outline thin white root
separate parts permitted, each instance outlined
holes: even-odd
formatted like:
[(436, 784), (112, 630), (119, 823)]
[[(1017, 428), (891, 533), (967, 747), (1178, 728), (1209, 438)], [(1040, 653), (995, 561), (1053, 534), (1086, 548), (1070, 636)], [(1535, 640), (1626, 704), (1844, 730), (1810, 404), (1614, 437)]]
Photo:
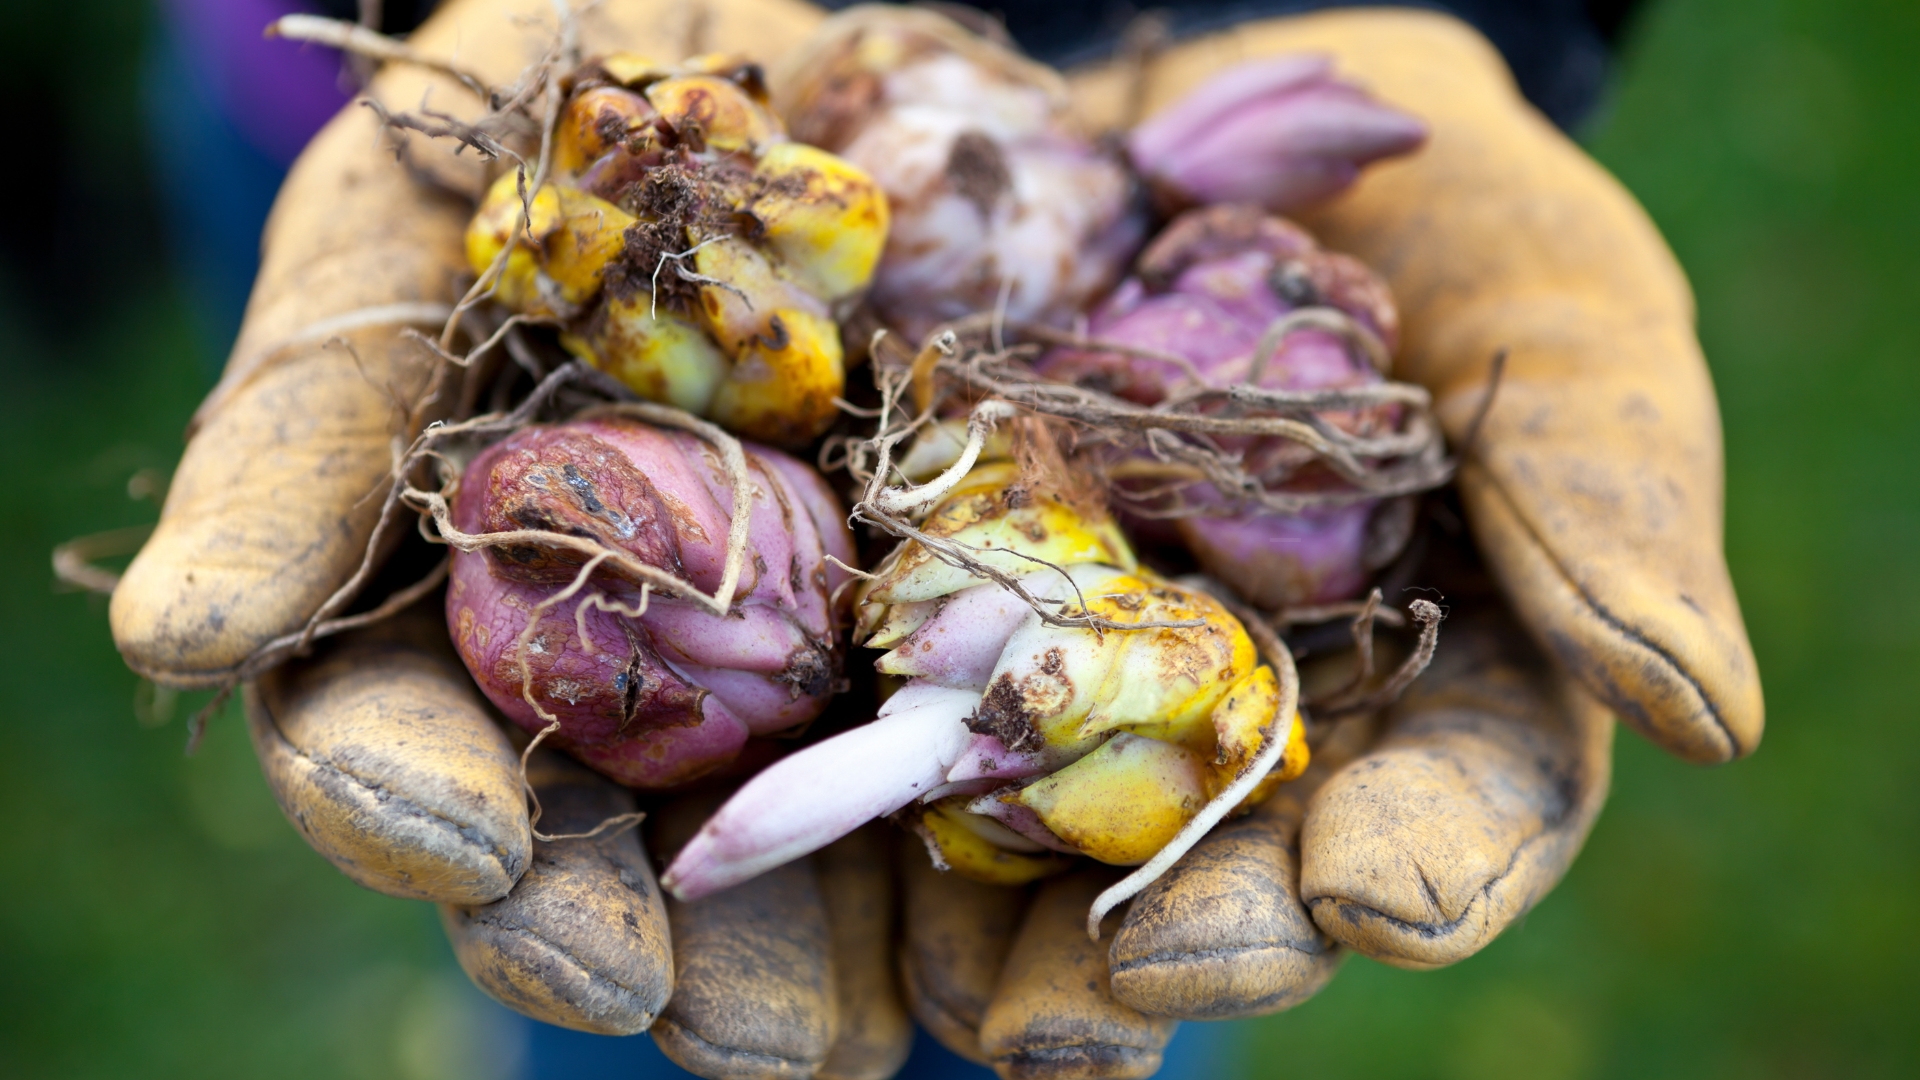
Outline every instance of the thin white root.
[(454, 354), (443, 348), (437, 340), (415, 329), (409, 328), (402, 331), (403, 336), (419, 342), (431, 351), (440, 359), (457, 368), (465, 369), (503, 342), (519, 327), (525, 325), (554, 326), (559, 324), (558, 320), (550, 316), (532, 316), (521, 314), (515, 314), (502, 321), (486, 339), (463, 355)]
[(878, 575), (847, 564), (829, 553), (824, 556), (827, 561), (847, 573), (853, 578), (861, 580), (878, 580)]
[(633, 620), (639, 620), (645, 616), (650, 603), (651, 585), (643, 583), (638, 605), (631, 607), (607, 599), (604, 594), (596, 591), (584, 598), (575, 610), (576, 629), (583, 651), (590, 655), (597, 655), (600, 650), (592, 643), (585, 621), (586, 612), (590, 608), (620, 615)]
[(1006, 401), (991, 398), (976, 405), (969, 418), (967, 441), (958, 459), (945, 471), (925, 484), (909, 488), (887, 488), (872, 499), (876, 510), (884, 514), (905, 515), (944, 496), (962, 481), (976, 463), (995, 424), (999, 421), (1014, 418), (1017, 414), (1015, 407)]
[(524, 792), (531, 804), (529, 827), (532, 834), (536, 837), (540, 836), (537, 825), (543, 813), (543, 808), (528, 777), (528, 767), (530, 758), (535, 749), (550, 735), (559, 730), (561, 725), (557, 718), (551, 720), (540, 732), (536, 733), (522, 752), (519, 763), (519, 777)]
[(572, 581), (566, 587), (535, 604), (529, 612), (526, 624), (516, 638), (514, 648), (522, 684), (522, 697), (539, 718), (548, 722), (548, 726), (534, 739), (535, 744), (560, 725), (558, 718), (539, 704), (532, 694), (532, 672), (528, 657), (530, 645), (541, 618), (548, 610), (574, 596), (586, 585), (594, 570), (614, 555), (611, 550), (604, 549), (591, 557), (580, 567)]
[[(543, 814), (543, 807), (529, 779), (528, 768), (532, 753), (546, 738), (559, 730), (562, 724), (536, 705), (536, 710), (550, 722), (531, 739), (522, 752), (519, 763), (519, 776), (523, 790), (531, 805), (529, 816), (529, 829), (533, 839), (549, 843), (569, 840), (594, 838), (611, 829), (618, 831), (625, 827), (637, 824), (645, 818), (645, 812), (636, 811), (607, 818), (587, 832), (564, 834), (547, 834), (540, 831), (537, 826)], [(586, 580), (587, 574), (583, 572), (575, 581), (576, 588)], [(523, 678), (531, 678), (522, 659)], [(538, 620), (537, 613), (529, 622), (529, 630)]]
[(291, 359), (298, 350), (322, 344), (349, 332), (381, 326), (421, 327), (442, 325), (452, 312), (450, 305), (434, 302), (404, 302), (359, 308), (315, 321), (278, 340), (236, 358), (228, 364), (219, 382), (195, 412), (189, 424), (189, 436), (235, 392), (269, 364), (280, 359)]
[(1279, 700), (1271, 732), (1260, 752), (1236, 778), (1220, 792), (1153, 857), (1096, 898), (1088, 914), (1087, 931), (1092, 942), (1101, 940), (1100, 926), (1105, 915), (1155, 882), (1249, 795), (1281, 760), (1294, 724), (1298, 723), (1299, 679), (1290, 654), (1283, 649), (1267, 658), (1276, 670), (1279, 683)]
[(593, 828), (585, 832), (558, 834), (543, 834), (536, 830), (531, 830), (534, 837), (543, 842), (553, 842), (596, 838), (604, 833), (609, 836), (616, 835), (628, 827), (636, 825), (645, 819), (647, 815), (644, 811), (634, 811), (607, 818)]
[[(681, 261), (694, 255), (709, 245), (732, 238), (732, 234), (722, 234), (705, 239), (682, 252), (674, 253), (662, 252), (651, 277), (650, 308), (650, 319), (657, 319), (657, 300), (658, 278), (667, 261), (674, 261), (684, 277), (687, 273)], [(729, 289), (742, 297), (751, 310), (752, 305), (741, 290), (725, 282), (695, 274), (693, 278), (714, 283)]]

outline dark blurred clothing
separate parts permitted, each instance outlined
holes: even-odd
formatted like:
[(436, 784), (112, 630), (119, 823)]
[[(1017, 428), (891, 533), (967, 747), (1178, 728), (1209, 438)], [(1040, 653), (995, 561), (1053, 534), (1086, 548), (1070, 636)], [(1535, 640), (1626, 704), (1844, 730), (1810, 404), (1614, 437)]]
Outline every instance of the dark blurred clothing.
[(162, 25), (150, 43), (144, 73), (144, 108), (164, 235), (197, 319), (209, 374), (217, 372), (236, 334), (258, 265), (260, 235), (274, 197), (289, 165), (309, 140), (352, 96), (337, 51), (262, 36), (264, 28), (283, 14), (316, 9), (293, 0), (161, 0)]
[(252, 150), (284, 168), (293, 161), (310, 137), (351, 98), (350, 88), (341, 80), (340, 55), (333, 50), (263, 37), (263, 29), (285, 14), (318, 11), (319, 5), (293, 0), (162, 0), (166, 30), (179, 56), (187, 62), (184, 74), (194, 89)]
[[(1562, 128), (1572, 129), (1591, 113), (1603, 90), (1613, 46), (1640, 0), (1406, 0), (1399, 5), (1450, 12), (1475, 26), (1501, 50), (1527, 97)], [(1176, 40), (1259, 18), (1355, 4), (1326, 0), (1148, 0), (1135, 5), (1124, 0), (969, 0), (952, 6), (972, 7), (999, 16), (1016, 43), (1036, 58), (1062, 67), (1111, 55), (1130, 21), (1144, 10), (1164, 15)], [(825, 7), (845, 8), (861, 0), (827, 0)]]
[[(648, 1036), (613, 1038), (581, 1033), (521, 1019), (502, 1008), (503, 1022), (520, 1022), (528, 1028), (525, 1058), (526, 1065), (518, 1080), (574, 1080), (585, 1077), (617, 1077), (621, 1080), (691, 1080), (692, 1075), (672, 1064)], [(1156, 1080), (1210, 1080), (1230, 1074), (1237, 1050), (1238, 1024), (1190, 1023), (1180, 1025), (1166, 1051)], [(922, 1030), (916, 1029), (913, 1050), (898, 1075), (902, 1080), (992, 1080), (995, 1074), (944, 1049)]]

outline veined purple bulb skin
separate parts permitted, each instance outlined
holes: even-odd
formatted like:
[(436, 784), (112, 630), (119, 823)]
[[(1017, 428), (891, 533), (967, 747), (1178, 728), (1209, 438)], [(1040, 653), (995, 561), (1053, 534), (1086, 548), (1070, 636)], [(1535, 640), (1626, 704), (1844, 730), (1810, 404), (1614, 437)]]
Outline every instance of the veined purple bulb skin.
[[(649, 589), (642, 615), (642, 582), (604, 562), (578, 593), (541, 611), (539, 605), (572, 583), (589, 556), (532, 542), (454, 554), (446, 612), (455, 647), (485, 694), (506, 716), (532, 733), (559, 722), (551, 741), (619, 782), (641, 788), (668, 788), (730, 763), (750, 738), (781, 731), (816, 717), (832, 694), (844, 661), (831, 594), (845, 576), (825, 555), (853, 563), (852, 545), (834, 495), (809, 467), (776, 451), (747, 444), (748, 469), (755, 487), (745, 563), (732, 609), (721, 617), (685, 599)], [(453, 503), (454, 525), (468, 534), (529, 529), (566, 533), (623, 552), (684, 582), (688, 591), (714, 592), (723, 576), (733, 489), (718, 454), (693, 435), (618, 417), (523, 429), (482, 453), (466, 468)], [(519, 644), (531, 618), (535, 621), (522, 656)]]
[[(1397, 315), (1384, 283), (1356, 260), (1322, 249), (1302, 228), (1241, 204), (1191, 211), (1176, 218), (1142, 254), (1132, 275), (1088, 315), (1088, 337), (1173, 354), (1186, 363), (1088, 348), (1054, 348), (1036, 367), (1042, 376), (1098, 387), (1150, 406), (1197, 379), (1216, 388), (1249, 381), (1259, 346), (1274, 321), (1305, 307), (1329, 307), (1342, 311), (1390, 350), (1399, 337)], [(1149, 541), (1184, 543), (1207, 571), (1229, 581), (1263, 607), (1325, 602), (1350, 596), (1367, 581), (1369, 524), (1379, 502), (1369, 500), (1287, 514), (1229, 506), (1212, 485), (1197, 482), (1182, 490), (1181, 499), (1203, 513), (1170, 521), (1134, 516), (1128, 522)], [(1301, 391), (1375, 385), (1384, 379), (1365, 352), (1330, 330), (1298, 329), (1287, 334), (1265, 361), (1256, 383), (1269, 389)], [(1222, 439), (1223, 447), (1240, 453), (1249, 472), (1259, 472), (1295, 450), (1278, 439)], [(1381, 407), (1328, 414), (1328, 421), (1353, 433), (1380, 433), (1399, 421), (1397, 408)], [(1309, 466), (1287, 483), (1291, 490), (1338, 489), (1339, 479)]]

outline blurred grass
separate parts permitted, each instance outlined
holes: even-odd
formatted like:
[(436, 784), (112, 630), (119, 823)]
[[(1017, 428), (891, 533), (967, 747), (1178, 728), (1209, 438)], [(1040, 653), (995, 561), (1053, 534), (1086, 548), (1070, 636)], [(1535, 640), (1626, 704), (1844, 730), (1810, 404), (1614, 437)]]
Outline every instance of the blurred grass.
[(120, 662), (107, 635), (104, 599), (55, 590), (48, 565), (52, 545), (81, 534), (154, 520), (155, 506), (129, 496), (130, 478), (163, 479), (179, 456), (186, 419), (208, 388), (218, 360), (205, 354), (207, 329), (166, 269), (144, 156), (139, 86), (152, 19), (145, 0), (0, 4), (0, 91), (13, 107), (9, 133), (22, 161), (1, 180), (9, 212), (0, 250), (0, 457), (14, 485), (0, 531), (0, 556), (19, 568), (0, 582), (0, 733), (0, 820), (11, 821), (0, 848), (0, 1077), (467, 1078), (512, 1075), (522, 1028), (506, 1024), (454, 967), (431, 906), (396, 902), (359, 889), (306, 849), (270, 799), (236, 710), (215, 718), (199, 756), (184, 758), (184, 720), (207, 696), (185, 696), (163, 727), (136, 720), (136, 680)]
[(182, 423), (204, 391), (204, 369), (179, 306), (159, 292), (115, 307), (109, 317), (38, 342), (13, 310), (0, 315), (10, 392), (0, 402), (0, 452), (17, 484), (0, 548), (22, 571), (0, 583), (0, 623), (7, 627), (1, 678), (7, 688), (6, 749), (0, 757), (0, 818), (14, 822), (0, 846), (10, 879), (0, 894), (0, 1075), (11, 1077), (470, 1077), (489, 1036), (471, 1029), (484, 1012), (451, 963), (431, 907), (388, 900), (357, 888), (307, 850), (280, 815), (258, 772), (237, 711), (215, 717), (200, 755), (183, 757), (184, 719), (207, 695), (185, 695), (164, 727), (144, 727), (135, 719), (136, 680), (122, 667), (105, 632), (105, 603), (98, 597), (53, 593), (46, 564), (50, 545), (79, 533), (153, 518), (153, 508), (128, 498), (127, 478), (142, 468), (165, 467), (178, 455)]
[(1711, 771), (1681, 765), (1622, 732), (1612, 800), (1566, 883), (1476, 959), (1438, 973), (1412, 974), (1354, 960), (1324, 994), (1295, 1012), (1248, 1026), (1245, 1075), (1332, 1078), (1861, 1077), (1920, 1076), (1920, 844), (1920, 732), (1910, 720), (1920, 655), (1920, 420), (1919, 204), (1914, 179), (1920, 160), (1920, 6), (1898, 0), (1676, 0), (1650, 6), (1632, 40), (1613, 102), (1587, 141), (1592, 152), (1640, 196), (1695, 282), (1703, 340), (1722, 400), (1728, 455), (1728, 553), (1766, 683), (1770, 729), (1756, 757)]
[[(1673, 0), (1647, 11), (1591, 149), (1643, 199), (1693, 277), (1726, 419), (1730, 555), (1766, 680), (1772, 726), (1756, 758), (1714, 771), (1682, 766), (1623, 734), (1612, 802), (1565, 884), (1479, 958), (1421, 975), (1354, 960), (1323, 995), (1292, 1013), (1244, 1026), (1243, 1076), (1494, 1078), (1899, 1076), (1920, 1074), (1920, 929), (1920, 734), (1908, 719), (1920, 656), (1920, 422), (1920, 278), (1910, 267), (1919, 248), (1920, 8), (1906, 1)], [(202, 755), (181, 757), (188, 698), (164, 727), (135, 721), (135, 681), (114, 656), (100, 600), (52, 590), (46, 553), (63, 538), (153, 518), (153, 506), (128, 497), (129, 476), (176, 461), (184, 421), (207, 386), (194, 328), (173, 284), (130, 255), (113, 288), (80, 316), (49, 320), (32, 281), (0, 281), (0, 455), (15, 483), (0, 549), (21, 571), (0, 583), (0, 676), (7, 688), (0, 814), (20, 826), (1, 839), (0, 1076), (476, 1077), (508, 1063), (453, 968), (429, 908), (362, 892), (309, 853), (275, 811), (232, 712), (215, 719)], [(68, 126), (130, 94), (138, 33), (123, 20), (89, 46), (97, 82), (58, 101)], [(53, 55), (46, 5), (10, 5), (0, 22), (8, 53)], [(80, 0), (64, 17), (126, 15), (126, 0)], [(90, 169), (125, 167), (121, 155), (80, 159)]]

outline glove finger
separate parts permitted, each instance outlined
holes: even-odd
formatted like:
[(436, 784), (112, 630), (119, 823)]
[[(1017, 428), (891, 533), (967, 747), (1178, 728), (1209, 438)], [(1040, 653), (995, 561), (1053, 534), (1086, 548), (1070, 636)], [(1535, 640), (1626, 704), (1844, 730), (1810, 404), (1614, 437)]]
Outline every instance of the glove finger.
[[(1723, 555), (1721, 434), (1717, 403), (1695, 333), (1693, 301), (1683, 273), (1644, 212), (1624, 189), (1521, 99), (1496, 50), (1463, 23), (1427, 11), (1355, 10), (1253, 22), (1182, 43), (1159, 57), (1148, 82), (1148, 113), (1168, 105), (1225, 67), (1252, 57), (1313, 52), (1334, 56), (1339, 71), (1429, 123), (1432, 139), (1417, 155), (1370, 170), (1352, 190), (1305, 219), (1327, 245), (1365, 260), (1386, 276), (1400, 305), (1404, 336), (1398, 371), (1433, 390), (1439, 415), (1457, 446), (1485, 398), (1491, 357), (1504, 350), (1509, 359), (1496, 401), (1458, 477), (1474, 530), (1527, 628), (1593, 693), (1639, 730), (1690, 762), (1723, 761), (1752, 751), (1761, 736), (1764, 713), (1757, 671)], [(1124, 96), (1120, 64), (1076, 76), (1075, 96), (1089, 114), (1109, 119)]]
[[(1307, 770), (1246, 817), (1222, 824), (1134, 901), (1109, 952), (1115, 996), (1143, 1012), (1186, 1019), (1222, 1019), (1269, 1014), (1298, 1005), (1324, 987), (1346, 955), (1314, 922), (1299, 895), (1299, 834), (1305, 800), (1330, 776), (1365, 751), (1377, 738), (1377, 717), (1363, 714), (1347, 717), (1318, 736)], [(1338, 651), (1300, 660), (1301, 687), (1308, 698), (1337, 693), (1353, 679), (1353, 653)], [(1386, 641), (1379, 652), (1385, 668), (1399, 661), (1395, 643)]]
[(506, 896), (528, 865), (532, 842), (515, 752), (448, 646), (443, 626), (430, 612), (407, 615), (322, 648), (318, 656), (271, 671), (245, 690), (246, 715), (257, 755), (281, 809), (309, 844), (357, 883), (390, 896), (467, 905), (488, 903)]
[(917, 1022), (947, 1049), (980, 1065), (989, 1062), (980, 1046), (980, 1027), (1030, 898), (1030, 890), (985, 884), (934, 868), (916, 839), (903, 841), (901, 859), (904, 897), (900, 973), (909, 1008)]
[[(1065, 1080), (1076, 1077), (1109, 1080), (1149, 1077), (1160, 1068), (1163, 1050), (1178, 1024), (1176, 1020), (1146, 1015), (1114, 998), (1110, 985), (1106, 944), (1089, 940), (1086, 931), (1087, 913), (1097, 895), (1119, 877), (1111, 868), (1089, 867), (1043, 882), (1015, 938), (979, 1030), (981, 1048), (998, 1074), (1006, 1080)], [(1110, 919), (1105, 932), (1112, 932), (1118, 915)]]
[[(1604, 800), (1609, 778), (1612, 720), (1607, 710), (1572, 682), (1558, 676), (1510, 620), (1491, 612), (1450, 620), (1434, 663), (1386, 718), (1386, 735), (1374, 749), (1336, 772), (1310, 799), (1302, 833), (1301, 894), (1318, 925), (1332, 938), (1375, 959), (1411, 969), (1450, 964), (1479, 950), (1556, 884), (1583, 841)], [(1485, 610), (1497, 602), (1487, 595), (1457, 602), (1454, 611)]]
[(1298, 839), (1302, 810), (1295, 796), (1280, 793), (1244, 818), (1221, 825), (1135, 900), (1110, 948), (1112, 992), (1119, 1001), (1148, 1014), (1198, 1020), (1258, 1016), (1287, 1009), (1311, 997), (1331, 978), (1343, 953), (1318, 927), (1299, 898)]
[[(802, 858), (729, 889), (690, 902), (668, 898), (676, 978), (672, 999), (651, 1030), (655, 1041), (673, 1062), (700, 1076), (738, 1080), (811, 1077), (822, 1066), (835, 1039), (837, 1018), (832, 935), (822, 891), (813, 863)], [(668, 855), (680, 848), (717, 807), (718, 799), (692, 798), (662, 808), (654, 835), (659, 848)]]
[[(535, 1019), (573, 1029), (612, 1035), (634, 1035), (652, 1025), (672, 991), (674, 966), (663, 899), (636, 829), (614, 827), (595, 837), (535, 842), (531, 865), (506, 898), (481, 906), (442, 905), (443, 923), (462, 967), (478, 986), (505, 1004)], [(635, 807), (631, 793), (558, 754), (541, 751), (532, 756), (528, 775), (543, 808), (539, 826), (548, 835), (582, 834)]]
[(893, 968), (896, 889), (884, 825), (868, 825), (829, 846), (813, 857), (829, 919), (839, 1031), (815, 1080), (882, 1080), (899, 1072), (912, 1046), (912, 1025), (902, 1004)]
[[(444, 319), (466, 270), (461, 245), (466, 208), (416, 182), (385, 153), (374, 114), (351, 107), (319, 133), (288, 174), (262, 240), (262, 266), (225, 377), (201, 409), (154, 533), (115, 590), (109, 614), (116, 643), (130, 667), (157, 682), (194, 687), (225, 682), (261, 645), (299, 628), (358, 567), (383, 504), (394, 439), (410, 437), (388, 391), (411, 402), (425, 389), (432, 368), (429, 352), (399, 336), (402, 327)], [(435, 102), (470, 104), (471, 96), (450, 81), (434, 83)]]
[[(372, 109), (348, 106), (308, 145), (281, 188), (262, 240), (262, 266), (223, 381), (201, 408), (154, 534), (115, 590), (110, 613), (115, 642), (134, 671), (169, 686), (207, 686), (227, 682), (262, 645), (301, 627), (359, 566), (383, 504), (395, 436), (405, 439), (458, 396), (449, 389), (417, 416), (401, 417), (394, 400), (417, 401), (428, 385), (433, 362), (428, 350), (401, 335), (408, 326), (437, 331), (471, 279), (463, 239), (472, 205), (416, 177), (430, 175), (457, 191), (481, 191), (484, 165), (453, 141), (401, 134), (402, 163)], [(452, 62), (496, 86), (511, 85), (552, 46), (550, 10), (515, 0), (452, 0), (407, 39), (410, 51)], [(609, 0), (578, 20), (584, 55), (626, 48), (657, 56), (680, 55), (689, 26), (678, 0)], [(769, 56), (809, 31), (822, 13), (794, 0), (736, 0), (714, 8), (711, 39)], [(469, 122), (482, 114), (483, 103), (458, 81), (418, 65), (394, 64), (380, 71), (366, 93), (396, 111), (430, 109)]]

